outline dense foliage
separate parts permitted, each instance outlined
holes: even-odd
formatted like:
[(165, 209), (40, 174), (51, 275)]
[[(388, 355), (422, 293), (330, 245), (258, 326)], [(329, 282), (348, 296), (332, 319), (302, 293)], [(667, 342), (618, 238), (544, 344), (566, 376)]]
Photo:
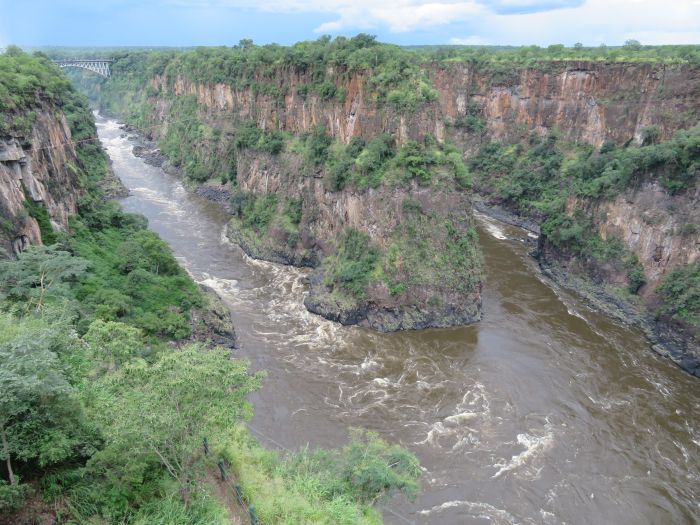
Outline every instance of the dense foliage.
[(57, 73), (57, 67), (52, 64), (50, 60), (41, 54), (29, 55), (14, 46), (9, 46), (0, 56), (0, 112), (8, 112), (18, 110), (25, 111), (38, 106), (42, 99), (55, 103), (62, 102), (66, 96), (73, 91), (70, 83), (66, 77)]
[(236, 473), (244, 494), (250, 495), (259, 517), (263, 522), (290, 525), (301, 523), (325, 523), (336, 525), (372, 524), (381, 523), (381, 517), (368, 506), (385, 500), (400, 491), (413, 500), (418, 490), (416, 481), (420, 469), (414, 455), (395, 445), (390, 445), (375, 434), (356, 430), (351, 433), (350, 443), (341, 450), (305, 449), (282, 456), (262, 449), (252, 441), (239, 434), (234, 435), (223, 451)]
[(700, 64), (700, 45), (666, 45), (662, 46), (644, 45), (634, 40), (629, 40), (622, 46), (608, 46), (604, 44), (593, 47), (576, 44), (570, 48), (558, 43), (543, 47), (533, 45), (516, 47), (512, 46), (411, 46), (406, 48), (417, 53), (427, 60), (431, 59), (451, 62), (460, 61), (470, 61), (478, 67), (521, 66), (531, 66), (551, 62), (583, 60), (609, 63), (620, 62), (640, 62), (674, 64), (682, 64), (687, 63)]
[(362, 295), (370, 279), (370, 275), (374, 272), (379, 258), (378, 249), (369, 244), (369, 236), (365, 233), (348, 228), (340, 239), (335, 253), (323, 262), (328, 269), (326, 273), (327, 284), (338, 286), (356, 296)]

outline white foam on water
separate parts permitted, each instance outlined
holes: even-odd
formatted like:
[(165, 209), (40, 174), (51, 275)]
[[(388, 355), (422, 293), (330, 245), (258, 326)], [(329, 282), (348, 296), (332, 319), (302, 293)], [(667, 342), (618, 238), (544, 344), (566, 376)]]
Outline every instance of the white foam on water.
[[(554, 442), (554, 433), (548, 422), (545, 426), (545, 431), (543, 435), (539, 436), (528, 433), (521, 433), (516, 436), (516, 440), (519, 445), (525, 447), (525, 450), (518, 454), (511, 457), (510, 460), (504, 460), (493, 465), (493, 467), (499, 469), (491, 478), (498, 478), (503, 474), (517, 469), (532, 462), (550, 448)], [(539, 474), (539, 470), (536, 470), (535, 478)]]
[(429, 444), (436, 447), (440, 446), (439, 438), (456, 437), (456, 443), (451, 446), (453, 450), (457, 450), (459, 442), (466, 444), (465, 437), (470, 436), (468, 441), (474, 443), (479, 441), (477, 435), (479, 431), (466, 425), (467, 422), (479, 424), (488, 420), (490, 413), (490, 402), (484, 385), (477, 381), (463, 396), (461, 402), (457, 404), (452, 414), (430, 425), (424, 439), (414, 444), (421, 445)]
[(547, 524), (545, 525), (553, 524), (557, 524), (561, 522), (562, 521), (558, 520), (555, 514), (551, 512), (545, 511), (544, 509), (540, 509), (540, 515), (542, 519), (542, 523)]
[(466, 448), (471, 448), (477, 446), (482, 442), (480, 440), (474, 432), (477, 432), (472, 430), (464, 437), (455, 443), (452, 447), (453, 452), (459, 451)]
[(145, 200), (156, 204), (163, 209), (163, 213), (167, 215), (184, 216), (186, 212), (177, 202), (153, 189), (145, 187), (135, 187), (130, 190), (132, 194), (141, 196)]
[(429, 444), (433, 446), (439, 447), (438, 439), (443, 435), (447, 434), (451, 434), (454, 432), (451, 430), (446, 428), (442, 422), (438, 421), (429, 426), (430, 429), (427, 433), (425, 439), (421, 441), (415, 442), (416, 445), (424, 445)]
[[(364, 371), (368, 371), (378, 368), (379, 364), (373, 357), (368, 355), (364, 359), (360, 366), (360, 370), (358, 370), (358, 375), (360, 371), (366, 372)], [(374, 381), (381, 379), (378, 378)], [(386, 379), (383, 380), (388, 382)]]
[[(271, 330), (267, 335), (277, 335), (293, 346), (311, 347), (326, 350), (335, 346), (341, 338), (341, 331), (353, 330), (351, 327), (346, 327), (309, 312), (303, 304), (307, 292), (304, 282), (309, 273), (308, 269), (283, 265), (250, 257), (227, 237), (227, 227), (223, 227), (220, 234), (220, 244), (230, 246), (239, 251), (244, 261), (252, 270), (264, 274), (266, 283), (264, 289), (252, 289), (239, 292), (238, 300), (250, 300), (256, 309), (262, 308), (267, 318), (273, 322), (265, 328)], [(261, 302), (258, 296), (261, 292), (273, 297)], [(374, 366), (368, 361), (364, 367)], [(299, 327), (290, 332), (290, 327)], [(281, 332), (284, 327), (285, 333)]]
[(209, 287), (216, 291), (221, 297), (228, 298), (235, 297), (237, 289), (238, 281), (234, 279), (226, 279), (217, 277), (204, 273), (203, 278), (198, 281), (199, 283)]
[(460, 412), (460, 413), (449, 416), (444, 419), (445, 422), (453, 424), (460, 425), (466, 422), (474, 419), (480, 416), (482, 413), (468, 412)]
[(433, 507), (429, 509), (425, 509), (418, 512), (420, 515), (427, 516), (434, 513), (439, 513), (448, 510), (458, 508), (463, 508), (473, 517), (491, 520), (497, 524), (513, 524), (521, 522), (516, 517), (507, 511), (496, 507), (490, 504), (483, 502), (474, 502), (463, 500), (452, 500)]
[(495, 238), (500, 240), (504, 240), (508, 239), (503, 230), (501, 226), (492, 219), (481, 213), (475, 212), (474, 215), (481, 223), (485, 228), (489, 234)]
[(613, 407), (630, 405), (632, 403), (628, 400), (624, 400), (608, 399), (598, 400), (594, 398), (589, 394), (586, 394), (586, 397), (593, 403), (599, 406), (605, 410), (611, 410)]
[(672, 394), (671, 393), (667, 387), (661, 383), (650, 379), (648, 380), (655, 386), (657, 391), (663, 395), (664, 397), (668, 397)]

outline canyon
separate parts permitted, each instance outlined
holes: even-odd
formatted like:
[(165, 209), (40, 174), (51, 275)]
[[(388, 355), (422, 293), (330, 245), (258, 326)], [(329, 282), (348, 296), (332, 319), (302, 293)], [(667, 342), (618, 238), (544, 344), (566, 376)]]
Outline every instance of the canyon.
[[(90, 258), (89, 277), (76, 280), (75, 349), (88, 348), (89, 321), (129, 323), (152, 336), (136, 356), (139, 366), (178, 350), (189, 341), (208, 341), (249, 362), (252, 371), (268, 370), (263, 389), (249, 396), (256, 413), (247, 430), (284, 458), (300, 447), (338, 447), (352, 427), (367, 428), (415, 453), (422, 465), (422, 490), (415, 502), (402, 500), (374, 510), (370, 519), (453, 524), (489, 520), (506, 523), (697, 521), (697, 399), (698, 347), (693, 273), (698, 267), (698, 68), (691, 63), (552, 60), (531, 64), (413, 60), (401, 51), (359, 47), (376, 66), (361, 68), (327, 60), (295, 67), (287, 58), (254, 60), (259, 48), (131, 53), (115, 57), (113, 76), (86, 90), (105, 115), (91, 114), (67, 85), (60, 96), (38, 91), (23, 107), (7, 110), (0, 131), (0, 239), (12, 259), (35, 245), (53, 243)], [(255, 489), (245, 493), (265, 513), (260, 464), (251, 462)], [(99, 386), (102, 363), (89, 357), (90, 383)], [(89, 468), (102, 451), (79, 452), (72, 455)], [(246, 432), (230, 449), (239, 453), (253, 442)], [(293, 483), (274, 477), (273, 486), (289, 490)], [(108, 198), (119, 194), (124, 213)], [(246, 60), (238, 70), (228, 55)], [(80, 491), (67, 495), (79, 503)]]
[[(448, 175), (448, 165), (439, 163), (428, 166), (437, 175), (429, 181), (392, 179), (337, 189), (328, 184), (336, 160), (316, 164), (305, 159), (304, 138), (322, 128), (333, 143), (346, 146), (360, 139), (364, 145), (381, 136), (390, 136), (397, 151), (409, 145), (434, 140), (440, 154), (445, 143), (456, 148), (467, 167), (486, 144), (516, 145), (556, 137), (564, 174), (568, 163), (582, 148), (634, 148), (651, 142), (662, 143), (696, 124), (700, 97), (700, 71), (696, 66), (655, 63), (604, 63), (576, 60), (546, 62), (526, 67), (504, 67), (454, 62), (427, 62), (411, 72), (420, 101), (409, 108), (393, 102), (391, 90), (377, 83), (381, 68), (353, 70), (337, 65), (306, 67), (267, 65), (219, 82), (203, 82), (201, 69), (165, 59), (160, 68), (169, 72), (149, 75), (131, 65), (100, 89), (102, 111), (130, 119), (158, 145), (177, 135), (182, 146), (209, 174), (236, 173), (226, 184), (204, 183), (215, 193), (277, 196), (270, 222), (258, 232), (239, 217), (232, 219), (228, 235), (252, 256), (282, 263), (317, 267), (307, 305), (311, 310), (344, 323), (361, 323), (380, 330), (438, 327), (469, 323), (480, 319), (481, 267), (476, 252), (462, 268), (446, 263), (440, 273), (453, 277), (449, 293), (430, 280), (426, 269), (437, 262), (424, 254), (411, 258), (399, 226), (407, 224), (415, 232), (416, 216), (405, 210), (417, 209), (431, 253), (444, 253), (448, 239), (438, 231), (445, 220), (457, 228), (464, 244), (473, 223), (470, 190)], [(590, 198), (570, 192), (560, 212), (562, 217), (584, 214), (588, 229), (604, 242), (621, 242), (624, 257), (640, 266), (643, 282), (633, 296), (620, 298), (617, 290), (630, 286), (630, 267), (572, 254), (543, 235), (540, 253), (543, 266), (561, 268), (551, 276), (578, 275), (594, 283), (595, 293), (568, 282), (614, 316), (645, 327), (653, 342), (689, 370), (698, 372), (697, 328), (687, 321), (656, 322), (653, 315), (660, 302), (656, 292), (664, 277), (677, 268), (692, 268), (700, 258), (697, 173), (690, 175), (690, 187), (674, 194), (661, 184), (665, 168), (641, 170), (634, 183), (611, 197)], [(380, 265), (360, 298), (340, 290), (322, 261), (331, 261), (346, 228), (362, 232), (379, 252)], [(471, 178), (482, 203), (515, 212), (518, 221), (542, 222), (547, 217), (535, 207), (519, 208), (497, 189), (510, 175), (486, 171)], [(234, 146), (240, 127), (252, 124), (266, 137), (281, 131), (287, 144), (280, 153)], [(182, 105), (187, 104), (199, 133), (174, 131)], [(301, 218), (292, 226), (284, 216), (284, 208), (291, 198), (301, 202)], [(667, 337), (666, 325), (681, 329), (682, 338)], [(175, 158), (173, 163), (188, 177), (187, 163)], [(406, 255), (405, 260), (388, 257), (389, 248)], [(473, 281), (461, 290), (453, 284), (461, 280)]]

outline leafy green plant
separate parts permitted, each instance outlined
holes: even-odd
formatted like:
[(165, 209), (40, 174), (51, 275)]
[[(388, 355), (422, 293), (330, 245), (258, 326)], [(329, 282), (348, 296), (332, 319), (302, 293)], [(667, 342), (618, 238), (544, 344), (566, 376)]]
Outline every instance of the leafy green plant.
[(25, 200), (23, 201), (24, 207), (27, 211), (29, 216), (35, 219), (39, 226), (41, 234), (42, 242), (46, 245), (54, 244), (56, 241), (56, 235), (51, 224), (49, 215), (42, 203), (33, 201), (30, 197), (25, 196)]
[(16, 305), (24, 307), (26, 311), (41, 311), (47, 303), (71, 297), (71, 288), (77, 284), (79, 278), (84, 275), (88, 264), (86, 260), (76, 257), (55, 245), (49, 246), (32, 247), (18, 255), (15, 260), (0, 260), (0, 298)]
[[(179, 350), (162, 354), (152, 366), (138, 361), (123, 366), (96, 387), (97, 399), (94, 416), (101, 422), (106, 441), (105, 447), (92, 458), (95, 465), (108, 458), (112, 469), (120, 469), (132, 479), (135, 469), (146, 469), (156, 462), (178, 483), (185, 505), (196, 481), (203, 472), (201, 445), (204, 435), (213, 441), (224, 439), (227, 430), (240, 420), (251, 417), (252, 410), (245, 397), (259, 387), (263, 374), (249, 375), (245, 361), (231, 359), (229, 351), (222, 349), (206, 350), (200, 346), (192, 345)], [(118, 456), (123, 458), (121, 465), (113, 463)]]

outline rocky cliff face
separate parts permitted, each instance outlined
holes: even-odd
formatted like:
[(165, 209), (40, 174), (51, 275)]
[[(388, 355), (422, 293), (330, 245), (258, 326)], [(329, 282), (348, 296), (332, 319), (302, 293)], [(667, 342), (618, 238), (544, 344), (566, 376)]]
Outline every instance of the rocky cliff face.
[[(689, 192), (670, 196), (657, 181), (647, 181), (638, 188), (629, 190), (612, 200), (592, 202), (573, 198), (566, 204), (570, 214), (576, 209), (586, 209), (590, 216), (596, 218), (595, 226), (602, 239), (616, 238), (621, 240), (626, 248), (637, 257), (643, 267), (646, 283), (640, 290), (640, 294), (646, 301), (652, 301), (655, 291), (664, 275), (676, 267), (688, 265), (700, 260), (700, 188), (696, 187)], [(608, 283), (626, 286), (625, 276), (611, 272), (607, 279)]]
[(640, 142), (642, 128), (655, 124), (660, 129), (660, 138), (667, 139), (677, 130), (689, 127), (697, 122), (697, 109), (700, 105), (700, 69), (689, 67), (642, 64), (605, 64), (589, 62), (568, 62), (553, 64), (545, 67), (513, 71), (506, 75), (484, 74), (466, 65), (456, 64), (451, 67), (435, 67), (430, 69), (430, 75), (440, 95), (439, 104), (441, 113), (452, 120), (466, 113), (470, 102), (482, 109), (490, 139), (506, 138), (524, 131), (545, 134), (550, 130), (557, 129), (565, 140), (588, 143), (598, 147), (607, 139), (620, 143), (632, 140)]
[(335, 72), (334, 84), (345, 93), (344, 101), (323, 100), (316, 94), (301, 95), (297, 88), (311, 83), (311, 74), (281, 68), (271, 81), (285, 92), (283, 100), (257, 93), (251, 88), (239, 88), (223, 83), (210, 85), (192, 82), (181, 76), (171, 79), (158, 75), (150, 81), (151, 88), (163, 93), (195, 96), (200, 105), (221, 116), (255, 120), (260, 127), (297, 133), (311, 131), (317, 124), (324, 124), (332, 135), (347, 143), (351, 136), (370, 138), (381, 132), (392, 133), (400, 143), (409, 138), (420, 141), (427, 132), (442, 140), (447, 136), (460, 142), (472, 142), (476, 137), (463, 135), (450, 125), (473, 110), (484, 120), (486, 136), (492, 139), (502, 139), (529, 132), (544, 134), (556, 128), (565, 139), (600, 146), (606, 138), (621, 143), (632, 140), (640, 142), (643, 127), (654, 125), (658, 127), (661, 139), (669, 138), (676, 130), (689, 127), (697, 121), (697, 109), (700, 105), (700, 70), (694, 67), (647, 64), (604, 64), (589, 62), (559, 62), (532, 69), (513, 70), (506, 74), (484, 71), (468, 64), (429, 65), (424, 68), (438, 95), (437, 101), (422, 106), (418, 111), (401, 113), (389, 106), (378, 105), (373, 92), (367, 89), (367, 72)]
[(30, 245), (38, 245), (42, 243), (41, 229), (38, 220), (28, 214), (29, 201), (45, 209), (53, 229), (59, 231), (67, 227), (69, 216), (76, 213), (77, 199), (80, 193), (77, 169), (78, 162), (75, 150), (71, 142), (71, 132), (65, 117), (59, 110), (45, 104), (35, 111), (35, 118), (30, 134), (0, 137), (0, 216), (3, 221), (0, 238), (5, 249), (16, 254)]

